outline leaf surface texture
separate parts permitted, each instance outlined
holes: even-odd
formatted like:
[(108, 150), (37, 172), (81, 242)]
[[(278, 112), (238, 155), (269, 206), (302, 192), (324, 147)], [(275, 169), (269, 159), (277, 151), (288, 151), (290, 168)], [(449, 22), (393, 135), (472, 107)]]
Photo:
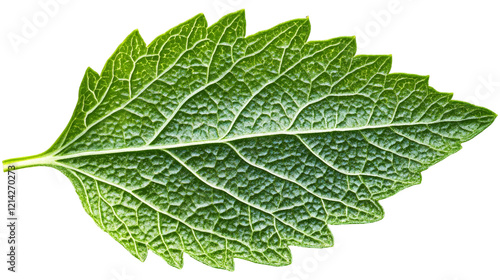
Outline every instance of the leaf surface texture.
[(146, 45), (137, 31), (132, 32), (109, 59), (100, 74), (88, 68), (80, 87), (78, 102), (69, 124), (56, 142), (43, 156), (52, 160), (47, 164), (60, 170), (71, 179), (86, 211), (98, 225), (140, 260), (145, 260), (149, 249), (163, 258), (171, 265), (181, 269), (184, 253), (209, 266), (230, 270), (234, 270), (234, 258), (275, 266), (287, 265), (292, 261), (289, 245), (316, 248), (333, 246), (333, 237), (327, 225), (369, 223), (382, 219), (384, 212), (378, 201), (420, 182), (422, 171), (460, 149), (462, 142), (468, 141), (492, 123), (496, 115), (489, 110), (466, 103), (451, 100), (452, 94), (438, 92), (428, 85), (428, 77), (401, 73), (390, 73), (391, 55), (355, 55), (356, 43), (354, 37), (343, 37), (322, 41), (307, 41), (310, 30), (309, 19), (292, 20), (246, 37), (244, 11), (226, 15), (210, 27), (201, 14), (173, 28)]

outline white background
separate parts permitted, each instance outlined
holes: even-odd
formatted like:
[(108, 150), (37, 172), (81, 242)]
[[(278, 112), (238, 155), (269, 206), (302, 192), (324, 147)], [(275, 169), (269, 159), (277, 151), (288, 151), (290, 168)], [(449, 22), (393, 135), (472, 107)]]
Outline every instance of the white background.
[[(246, 8), (247, 34), (251, 34), (287, 20), (309, 16), (312, 26), (310, 40), (326, 39), (338, 36), (356, 35), (358, 40), (358, 54), (393, 54), (392, 72), (406, 72), (430, 76), (430, 84), (438, 90), (455, 93), (454, 98), (487, 107), (500, 114), (500, 22), (498, 1), (412, 1), (408, 0), (350, 1), (281, 1), (219, 0), (197, 1), (102, 1), (67, 0), (48, 15), (40, 3), (51, 2), (47, 0), (2, 1), (0, 5), (0, 111), (2, 123), (0, 130), (0, 159), (36, 154), (48, 148), (62, 131), (70, 117), (77, 99), (77, 91), (86, 67), (90, 66), (99, 72), (110, 54), (131, 31), (138, 28), (146, 42), (199, 12), (205, 13), (210, 25), (227, 12)], [(483, 133), (464, 145), (462, 150), (423, 173), (423, 183), (403, 191), (381, 202), (387, 214), (383, 220), (374, 224), (331, 226), (336, 244), (334, 248), (319, 250), (292, 247), (294, 263), (287, 267), (268, 267), (236, 259), (236, 272), (216, 270), (195, 261), (186, 255), (183, 270), (173, 268), (151, 252), (145, 263), (138, 261), (108, 235), (97, 227), (84, 211), (70, 181), (54, 169), (40, 167), (20, 170), (19, 203), (19, 274), (7, 273), (5, 263), (0, 264), (0, 279), (104, 279), (108, 280), (161, 279), (419, 279), (433, 280), (500, 279), (500, 185), (499, 181), (500, 137), (500, 119)], [(1, 260), (5, 259), (7, 230), (5, 226), (6, 192), (3, 186), (0, 195), (0, 244)], [(28, 34), (22, 34), (29, 22), (35, 24), (36, 30)], [(17, 44), (10, 41), (17, 35)]]

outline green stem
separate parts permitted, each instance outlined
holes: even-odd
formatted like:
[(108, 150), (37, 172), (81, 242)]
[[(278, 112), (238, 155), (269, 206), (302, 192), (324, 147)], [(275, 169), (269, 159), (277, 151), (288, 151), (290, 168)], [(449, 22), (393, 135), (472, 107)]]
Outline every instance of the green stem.
[(47, 153), (41, 153), (41, 154), (30, 156), (15, 158), (10, 159), (2, 161), (3, 167), (3, 171), (5, 172), (7, 171), (9, 166), (15, 166), (15, 169), (20, 169), (28, 167), (44, 165), (50, 164), (52, 162), (52, 158), (51, 156), (46, 154)]

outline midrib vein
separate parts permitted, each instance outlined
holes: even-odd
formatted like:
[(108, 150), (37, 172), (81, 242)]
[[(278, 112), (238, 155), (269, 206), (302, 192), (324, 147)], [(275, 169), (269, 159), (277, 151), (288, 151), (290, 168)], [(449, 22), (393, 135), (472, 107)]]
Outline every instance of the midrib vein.
[(427, 125), (450, 122), (461, 122), (474, 119), (484, 119), (489, 117), (487, 116), (483, 117), (458, 120), (442, 120), (430, 122), (401, 123), (359, 127), (345, 128), (336, 128), (317, 130), (291, 131), (281, 131), (262, 133), (243, 135), (226, 138), (222, 138), (210, 140), (159, 145), (150, 145), (134, 147), (113, 149), (96, 151), (81, 152), (77, 153), (62, 155), (53, 155), (49, 156), (51, 159), (56, 161), (61, 160), (87, 156), (119, 153), (147, 151), (152, 150), (160, 150), (171, 149), (194, 146), (217, 144), (226, 144), (234, 141), (264, 137), (293, 135), (292, 136), (324, 133), (337, 132), (359, 131), (373, 129), (399, 127), (422, 125)]

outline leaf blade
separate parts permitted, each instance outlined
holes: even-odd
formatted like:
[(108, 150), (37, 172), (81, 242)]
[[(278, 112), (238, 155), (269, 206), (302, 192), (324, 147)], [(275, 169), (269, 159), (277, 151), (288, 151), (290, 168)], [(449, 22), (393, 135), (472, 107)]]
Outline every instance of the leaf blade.
[(81, 85), (76, 108), (69, 124), (52, 147), (26, 165), (48, 165), (61, 170), (72, 181), (86, 211), (98, 225), (142, 262), (150, 249), (176, 268), (182, 268), (184, 252), (203, 263), (218, 268), (234, 270), (234, 257), (271, 265), (285, 265), (291, 262), (290, 245), (317, 248), (333, 246), (333, 237), (327, 225), (376, 222), (384, 217), (379, 201), (421, 181), (421, 172), (460, 149), (461, 143), (470, 140), (492, 123), (497, 115), (487, 109), (451, 100), (451, 94), (441, 93), (428, 86), (428, 77), (401, 73), (390, 73), (392, 57), (385, 55), (355, 55), (356, 47), (354, 37), (343, 37), (322, 41), (307, 41), (311, 29), (308, 19), (293, 20), (246, 37), (244, 11), (227, 15), (209, 27), (201, 14), (173, 28), (146, 45), (137, 31), (132, 32), (111, 56), (100, 75), (88, 67)]

